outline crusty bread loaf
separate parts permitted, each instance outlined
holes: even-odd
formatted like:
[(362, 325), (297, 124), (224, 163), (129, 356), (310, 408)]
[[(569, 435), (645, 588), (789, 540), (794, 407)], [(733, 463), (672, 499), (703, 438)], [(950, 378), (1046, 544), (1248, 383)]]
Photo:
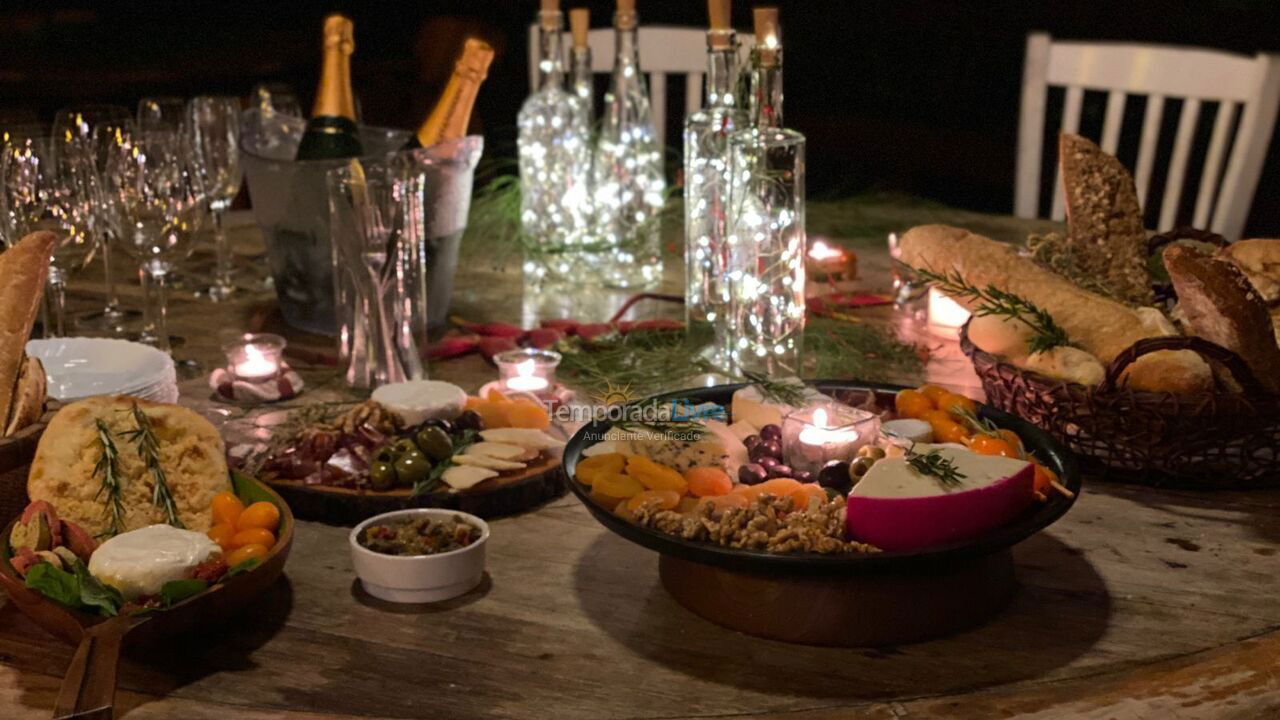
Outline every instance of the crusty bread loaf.
[[(1164, 250), (1163, 259), (1178, 297), (1178, 304), (1190, 332), (1233, 351), (1243, 359), (1263, 386), (1273, 392), (1280, 392), (1280, 352), (1265, 302), (1242, 270), (1233, 263), (1186, 246), (1173, 245)], [(1236, 389), (1227, 375), (1223, 379), (1232, 389)]]
[[(1013, 247), (957, 228), (943, 225), (927, 225), (912, 228), (901, 239), (901, 260), (911, 266), (941, 272), (957, 272), (969, 283), (982, 287), (992, 285), (1020, 296), (1048, 312), (1076, 343), (1095, 356), (1105, 365), (1139, 339), (1161, 335), (1150, 330), (1136, 312), (1120, 303), (1083, 290), (1061, 277), (1020, 256)], [(1140, 358), (1130, 367), (1126, 379), (1129, 385), (1142, 390), (1185, 393), (1205, 391), (1212, 388), (1212, 374), (1208, 365), (1192, 351), (1160, 351)]]
[(189, 529), (204, 532), (211, 526), (211, 501), (217, 493), (230, 489), (224, 444), (217, 430), (196, 412), (176, 405), (155, 403), (124, 396), (98, 396), (67, 405), (54, 415), (39, 442), (26, 485), (31, 499), (51, 502), (60, 516), (75, 522), (96, 536), (109, 528), (107, 496), (102, 489), (101, 477), (93, 471), (103, 451), (95, 422), (100, 419), (110, 428), (117, 450), (126, 530), (165, 522), (164, 512), (153, 503), (154, 482), (133, 441), (124, 435), (137, 427), (131, 412), (134, 402), (146, 413), (159, 443), (161, 463), (181, 521)]
[(1105, 369), (1094, 355), (1078, 348), (1066, 346), (1058, 346), (1045, 351), (1032, 353), (1025, 357), (1014, 360), (1017, 366), (1033, 371), (1051, 378), (1082, 385), (1093, 386), (1101, 384), (1105, 377)]
[(1280, 302), (1280, 239), (1251, 239), (1235, 242), (1220, 251), (1243, 271), (1265, 302), (1272, 306)]
[(42, 231), (29, 234), (0, 255), (0, 432), (9, 424), (19, 375), (24, 363), (25, 349), (43, 295), (51, 254), (57, 238), (52, 232)]
[(1154, 299), (1147, 268), (1146, 232), (1133, 178), (1117, 158), (1106, 153), (1091, 141), (1079, 135), (1062, 133), (1058, 142), (1068, 227), (1068, 238), (1085, 274), (1096, 277), (1112, 297), (1133, 305), (1150, 305)]
[(38, 358), (27, 356), (20, 371), (8, 422), (0, 433), (0, 437), (7, 437), (36, 422), (43, 414), (47, 391), (47, 379), (42, 364)]

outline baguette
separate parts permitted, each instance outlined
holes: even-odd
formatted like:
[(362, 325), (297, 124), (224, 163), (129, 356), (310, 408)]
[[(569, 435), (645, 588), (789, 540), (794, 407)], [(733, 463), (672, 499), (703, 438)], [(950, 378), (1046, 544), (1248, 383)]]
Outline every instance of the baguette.
[(19, 374), (10, 418), (0, 433), (0, 437), (8, 437), (39, 420), (43, 414), (47, 391), (47, 378), (39, 358), (27, 356)]
[[(1086, 291), (1018, 254), (1014, 247), (958, 228), (942, 225), (927, 225), (912, 228), (901, 239), (901, 260), (912, 267), (940, 272), (957, 272), (969, 283), (982, 287), (991, 285), (1022, 297), (1048, 312), (1074, 342), (1107, 365), (1139, 339), (1164, 335), (1153, 331), (1137, 312), (1120, 303)], [(1134, 389), (1158, 392), (1191, 393), (1212, 390), (1213, 377), (1209, 365), (1192, 351), (1157, 351), (1140, 358), (1130, 366), (1123, 380)], [(974, 310), (970, 300), (955, 298), (959, 302)]]
[(18, 390), (18, 380), (25, 361), (25, 348), (40, 305), (46, 281), (50, 259), (56, 240), (52, 232), (42, 231), (29, 234), (0, 255), (0, 432), (4, 431), (10, 423)]

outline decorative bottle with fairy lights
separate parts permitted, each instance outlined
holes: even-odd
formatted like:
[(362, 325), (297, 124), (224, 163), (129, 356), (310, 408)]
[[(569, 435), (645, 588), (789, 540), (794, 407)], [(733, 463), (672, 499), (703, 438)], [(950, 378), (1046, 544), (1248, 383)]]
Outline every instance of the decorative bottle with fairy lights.
[(601, 126), (593, 163), (593, 189), (596, 236), (603, 249), (599, 270), (606, 286), (620, 288), (651, 288), (661, 280), (660, 225), (665, 186), (661, 149), (657, 144), (646, 86), (639, 63), (637, 37), (638, 18), (634, 0), (618, 0), (614, 20), (616, 35), (616, 55), (608, 92), (605, 97)]
[(782, 126), (782, 53), (776, 8), (754, 9), (756, 43), (752, 56), (749, 127), (732, 135), (729, 140), (731, 177), (729, 255), (729, 361), (738, 370), (784, 377), (800, 375), (805, 321), (805, 136)]
[(738, 94), (737, 40), (730, 23), (730, 0), (708, 0), (709, 28), (707, 34), (708, 60), (705, 84), (705, 106), (686, 118), (684, 133), (685, 287), (686, 326), (691, 337), (701, 341), (714, 339), (712, 347), (719, 351), (727, 347), (728, 316), (727, 255), (729, 175), (728, 137), (747, 125), (746, 111)]
[(538, 17), (539, 38), (538, 87), (525, 101), (518, 115), (518, 157), (521, 187), (521, 220), (523, 232), (540, 252), (535, 253), (542, 262), (528, 262), (524, 268), (538, 279), (549, 275), (556, 279), (567, 279), (578, 274), (581, 268), (574, 261), (573, 248), (589, 239), (590, 202), (589, 188), (591, 155), (588, 119), (584, 104), (576, 94), (566, 90), (562, 48), (563, 19), (558, 0), (543, 0)]
[(569, 12), (571, 33), (569, 84), (570, 91), (579, 97), (583, 103), (586, 114), (588, 128), (593, 128), (595, 120), (593, 90), (594, 86), (590, 47), (588, 43), (590, 20), (590, 12), (588, 8), (574, 8)]

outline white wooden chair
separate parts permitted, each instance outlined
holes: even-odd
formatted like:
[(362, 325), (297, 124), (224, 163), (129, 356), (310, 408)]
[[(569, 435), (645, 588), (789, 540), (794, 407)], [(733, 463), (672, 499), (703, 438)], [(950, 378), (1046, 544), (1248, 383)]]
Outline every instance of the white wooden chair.
[[(1145, 95), (1147, 100), (1141, 129), (1135, 175), (1139, 198), (1146, 209), (1166, 98), (1183, 98), (1159, 214), (1158, 230), (1171, 229), (1177, 221), (1195, 129), (1204, 103), (1218, 103), (1196, 193), (1192, 225), (1210, 229), (1230, 239), (1238, 239), (1243, 230), (1275, 124), (1280, 96), (1280, 55), (1262, 54), (1252, 57), (1211, 50), (1151, 45), (1055, 41), (1042, 32), (1028, 35), (1022, 90), (1014, 211), (1019, 217), (1038, 218), (1048, 86), (1065, 87), (1061, 131), (1078, 132), (1085, 91), (1107, 91), (1100, 147), (1114, 155), (1120, 138), (1126, 100), (1131, 95)], [(1050, 217), (1059, 221), (1065, 216), (1060, 172), (1056, 172)], [(1229, 149), (1228, 144), (1237, 108), (1240, 120)]]
[[(693, 112), (701, 107), (706, 63), (706, 30), (698, 28), (655, 26), (641, 26), (638, 30), (638, 44), (641, 70), (648, 75), (651, 109), (658, 145), (665, 148), (666, 106), (666, 83), (668, 75), (685, 75), (685, 114)], [(592, 71), (596, 74), (607, 74), (612, 71), (615, 52), (615, 31), (611, 28), (599, 28), (588, 31), (588, 42), (591, 52)], [(535, 23), (529, 27), (529, 65), (530, 87), (535, 89), (537, 80), (538, 27)], [(739, 33), (740, 59), (745, 59), (747, 53), (754, 43), (754, 35)], [(571, 41), (570, 34), (564, 33), (562, 47), (569, 48)]]

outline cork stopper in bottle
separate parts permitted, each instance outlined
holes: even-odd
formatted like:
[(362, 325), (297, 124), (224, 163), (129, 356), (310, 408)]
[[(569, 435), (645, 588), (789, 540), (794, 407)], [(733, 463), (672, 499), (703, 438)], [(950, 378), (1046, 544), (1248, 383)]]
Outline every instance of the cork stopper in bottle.
[(638, 24), (638, 18), (635, 5), (635, 0), (617, 0), (614, 18), (614, 25), (617, 30), (632, 30), (636, 28)]
[(326, 17), (323, 27), (323, 47), (327, 49), (337, 47), (346, 55), (351, 55), (354, 51), (354, 29), (353, 22), (348, 18), (340, 14), (335, 13)]
[(588, 47), (588, 33), (590, 22), (590, 11), (586, 8), (575, 8), (570, 10), (569, 16), (573, 47), (579, 49)]
[(464, 75), (482, 82), (487, 76), (487, 71), (495, 55), (493, 47), (488, 43), (479, 39), (469, 38), (465, 41), (462, 54), (456, 63), (455, 70), (458, 74)]
[(538, 15), (540, 27), (544, 30), (560, 30), (563, 22), (560, 6), (560, 0), (541, 0), (540, 5), (540, 9)]
[(709, 21), (707, 38), (709, 47), (713, 49), (729, 49), (732, 45), (731, 41), (733, 32), (730, 22), (730, 0), (707, 0)]
[(754, 27), (757, 56), (761, 65), (768, 66), (776, 65), (781, 44), (778, 17), (778, 7), (760, 7), (753, 10)]

